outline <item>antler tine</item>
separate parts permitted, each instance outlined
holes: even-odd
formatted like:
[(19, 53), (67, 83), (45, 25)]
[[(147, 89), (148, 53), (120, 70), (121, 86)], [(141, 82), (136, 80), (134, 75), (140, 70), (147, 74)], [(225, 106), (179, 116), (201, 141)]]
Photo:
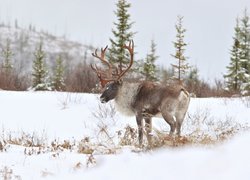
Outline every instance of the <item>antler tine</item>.
[(118, 80), (120, 80), (123, 75), (130, 69), (133, 63), (134, 55), (134, 43), (132, 39), (129, 43), (129, 45), (124, 45), (123, 47), (129, 51), (130, 55), (130, 60), (129, 64), (125, 70), (121, 72), (121, 75), (120, 73), (117, 79)]
[(91, 55), (97, 58), (107, 65), (108, 65), (109, 69), (113, 68), (112, 67), (112, 65), (106, 60), (105, 59), (105, 53), (108, 47), (107, 45), (104, 49), (102, 47), (101, 49), (101, 53), (100, 57), (97, 53), (97, 49), (96, 48), (95, 53), (91, 53), (93, 54)]
[(100, 60), (102, 60), (100, 61), (108, 66), (108, 72), (111, 76), (112, 72), (112, 64), (110, 63), (106, 60), (105, 59), (105, 53), (108, 47), (107, 45), (104, 49), (102, 47), (101, 50), (101, 54), (99, 55), (97, 54), (97, 50), (96, 48), (95, 53), (92, 53), (92, 55)]
[(104, 78), (105, 76), (104, 72), (103, 72), (95, 65), (91, 64), (92, 71), (93, 69), (97, 75), (97, 76), (99, 79), (101, 87), (104, 88), (107, 83), (111, 81), (113, 81), (113, 79), (108, 79)]
[(105, 52), (108, 47), (108, 45), (104, 48), (105, 49), (101, 48), (101, 53), (103, 60), (104, 58)]
[(129, 40), (129, 45), (128, 46), (126, 45), (122, 46), (125, 48), (131, 53), (129, 54), (133, 56), (134, 54), (134, 43), (132, 39), (130, 42)]
[(93, 70), (96, 72), (98, 72), (98, 69), (96, 65), (95, 64), (95, 68), (93, 64), (91, 64), (92, 71)]
[(92, 56), (97, 58), (104, 64), (108, 66), (108, 68), (107, 70), (103, 70), (100, 68), (99, 68), (95, 65), (96, 66), (92, 65), (91, 64), (91, 68), (94, 70), (98, 77), (100, 81), (102, 87), (104, 87), (108, 82), (116, 80), (115, 79), (114, 77), (115, 73), (113, 73), (113, 65), (106, 60), (105, 57), (105, 53), (108, 47), (107, 45), (104, 49), (102, 48), (101, 47), (101, 51), (99, 55), (97, 51), (97, 48), (93, 54), (92, 52)]
[(102, 74), (98, 67), (95, 65), (95, 68), (93, 64), (91, 64), (91, 67), (94, 72), (95, 70), (95, 72), (99, 78), (101, 78), (101, 74)]

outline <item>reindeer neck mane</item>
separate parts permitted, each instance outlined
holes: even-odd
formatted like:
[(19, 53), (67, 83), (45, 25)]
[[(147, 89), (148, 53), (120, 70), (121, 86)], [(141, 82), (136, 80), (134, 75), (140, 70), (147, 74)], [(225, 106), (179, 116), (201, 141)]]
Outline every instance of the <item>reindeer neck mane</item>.
[(118, 91), (117, 97), (115, 99), (116, 106), (117, 110), (126, 115), (131, 116), (135, 115), (134, 111), (132, 110), (131, 106), (134, 102), (136, 96), (138, 92), (140, 85), (140, 83), (135, 83), (123, 82), (121, 86)]

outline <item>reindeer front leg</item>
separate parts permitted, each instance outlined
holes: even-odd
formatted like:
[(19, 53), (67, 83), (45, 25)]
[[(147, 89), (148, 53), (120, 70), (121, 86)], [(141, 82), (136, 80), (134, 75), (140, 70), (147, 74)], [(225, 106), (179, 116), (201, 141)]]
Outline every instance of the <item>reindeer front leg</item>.
[(138, 127), (139, 141), (139, 145), (141, 146), (142, 145), (143, 135), (143, 121), (142, 123), (143, 117), (141, 113), (137, 113), (136, 118), (137, 123)]
[(145, 121), (145, 125), (146, 133), (147, 138), (149, 147), (153, 146), (152, 145), (152, 134), (151, 136), (152, 130), (152, 118), (150, 117), (144, 117)]

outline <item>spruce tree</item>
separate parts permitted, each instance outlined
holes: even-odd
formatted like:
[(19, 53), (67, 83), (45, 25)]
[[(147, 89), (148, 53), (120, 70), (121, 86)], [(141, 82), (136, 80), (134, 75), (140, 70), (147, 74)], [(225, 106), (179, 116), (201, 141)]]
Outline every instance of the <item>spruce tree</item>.
[(250, 57), (250, 26), (249, 17), (247, 13), (247, 9), (245, 9), (243, 16), (241, 20), (240, 37), (242, 53), (242, 61), (241, 59), (242, 66), (247, 73), (249, 72), (249, 68), (248, 68)]
[(242, 71), (241, 65), (242, 53), (242, 51), (240, 41), (240, 35), (241, 31), (239, 25), (239, 20), (237, 17), (236, 22), (236, 27), (234, 28), (235, 34), (233, 38), (234, 41), (233, 44), (232, 48), (230, 52), (231, 55), (230, 62), (229, 66), (227, 66), (228, 72), (224, 77), (226, 81), (227, 90), (235, 92), (240, 92), (241, 89), (240, 89), (243, 82), (242, 81), (244, 78), (244, 73), (246, 72)]
[(128, 11), (128, 10), (131, 6), (131, 4), (127, 2), (125, 1), (127, 0), (118, 0), (118, 3), (116, 4), (117, 8), (118, 9), (114, 12), (117, 17), (117, 22), (114, 22), (115, 27), (112, 31), (114, 38), (110, 38), (111, 44), (109, 58), (112, 64), (114, 64), (118, 66), (120, 71), (122, 71), (123, 67), (129, 63), (129, 58), (130, 58), (128, 53), (124, 48), (123, 46), (129, 42), (133, 37), (135, 33), (130, 30), (134, 22), (130, 22), (130, 15)]
[(35, 58), (33, 62), (33, 74), (32, 72), (33, 79), (33, 83), (32, 88), (37, 91), (40, 90), (51, 90), (50, 84), (49, 82), (48, 71), (46, 67), (45, 60), (45, 53), (43, 50), (42, 41), (41, 41), (38, 46), (35, 53), (34, 54)]
[(143, 66), (143, 70), (142, 74), (145, 76), (145, 80), (155, 81), (157, 80), (156, 69), (155, 61), (159, 58), (158, 57), (156, 54), (156, 45), (154, 41), (155, 40), (151, 40), (151, 47), (149, 55), (148, 53), (146, 57), (146, 63), (145, 61)]
[(243, 81), (242, 87), (242, 91), (249, 92), (250, 92), (250, 26), (249, 17), (247, 11), (245, 8), (243, 16), (241, 19), (240, 34), (239, 42), (240, 41), (241, 46), (241, 50), (242, 56), (240, 62), (241, 70), (243, 73), (242, 81)]
[(184, 29), (183, 26), (183, 18), (182, 16), (178, 16), (177, 19), (177, 23), (175, 26), (177, 32), (176, 37), (176, 41), (173, 42), (174, 46), (176, 50), (175, 54), (172, 54), (172, 55), (177, 61), (177, 63), (172, 65), (175, 70), (176, 75), (177, 75), (176, 77), (179, 81), (182, 80), (182, 75), (185, 75), (186, 72), (189, 67), (187, 61), (186, 63), (187, 58), (184, 54), (185, 48), (187, 45), (184, 41), (184, 34), (186, 31), (185, 27)]
[(7, 37), (6, 44), (2, 49), (2, 55), (1, 53), (2, 58), (2, 61), (0, 69), (1, 82), (2, 88), (7, 89), (14, 89), (15, 87), (13, 76), (14, 74), (12, 61), (13, 53), (10, 46), (10, 39), (8, 38)]
[(6, 45), (2, 50), (2, 55), (3, 59), (2, 68), (4, 68), (5, 72), (8, 73), (10, 72), (13, 67), (12, 62), (11, 63), (12, 59), (13, 53), (10, 47), (10, 40), (8, 37), (6, 41)]
[(53, 89), (59, 91), (63, 91), (65, 88), (64, 71), (64, 68), (63, 64), (62, 57), (59, 55), (56, 60), (56, 67), (54, 72), (53, 83)]

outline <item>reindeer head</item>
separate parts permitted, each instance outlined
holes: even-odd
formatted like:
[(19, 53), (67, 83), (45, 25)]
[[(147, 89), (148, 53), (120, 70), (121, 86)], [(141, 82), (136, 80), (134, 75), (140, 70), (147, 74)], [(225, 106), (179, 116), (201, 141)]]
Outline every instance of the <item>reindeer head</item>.
[(104, 57), (105, 57), (105, 52), (107, 48), (107, 46), (106, 45), (105, 49), (101, 49), (101, 53), (100, 57), (97, 53), (97, 49), (94, 54), (93, 52), (92, 54), (93, 56), (97, 58), (102, 62), (108, 66), (108, 70), (104, 71), (99, 68), (95, 65), (95, 68), (92, 64), (91, 66), (92, 68), (96, 73), (100, 81), (103, 90), (102, 94), (100, 98), (102, 103), (105, 103), (113, 99), (117, 96), (119, 88), (122, 84), (122, 78), (125, 74), (131, 67), (133, 63), (134, 49), (134, 45), (133, 41), (130, 41), (128, 46), (124, 44), (124, 48), (128, 50), (130, 54), (130, 60), (129, 65), (124, 69), (126, 70), (120, 70), (120, 72), (119, 73), (118, 67), (115, 67), (108, 62)]
[(102, 94), (100, 98), (100, 99), (102, 103), (105, 103), (115, 98), (116, 97), (120, 86), (122, 82), (120, 81), (113, 81), (115, 82), (111, 82), (107, 84), (106, 85), (103, 92), (102, 93)]

